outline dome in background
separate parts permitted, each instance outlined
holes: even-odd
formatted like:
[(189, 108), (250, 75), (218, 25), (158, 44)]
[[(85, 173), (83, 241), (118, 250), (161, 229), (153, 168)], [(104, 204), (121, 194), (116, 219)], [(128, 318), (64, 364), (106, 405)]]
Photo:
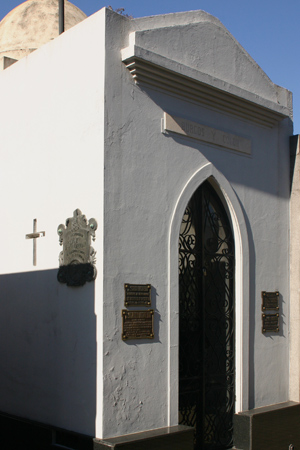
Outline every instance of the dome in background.
[[(20, 59), (40, 47), (44, 44), (58, 36), (59, 22), (58, 11), (59, 0), (28, 0), (15, 8), (4, 17), (0, 24), (0, 57), (5, 56), (16, 59)], [(69, 29), (83, 20), (87, 17), (80, 9), (68, 1), (65, 1), (65, 30)]]

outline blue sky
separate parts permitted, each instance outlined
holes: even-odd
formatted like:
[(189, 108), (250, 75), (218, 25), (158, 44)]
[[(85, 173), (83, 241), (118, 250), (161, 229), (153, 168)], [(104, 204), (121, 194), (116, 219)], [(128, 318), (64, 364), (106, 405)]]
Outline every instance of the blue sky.
[[(249, 1), (233, 0), (157, 0), (146, 1), (140, 0), (109, 0), (105, 1), (99, 0), (73, 0), (71, 1), (88, 15), (92, 14), (103, 7), (110, 5), (115, 9), (121, 7), (125, 8), (125, 12), (133, 16), (138, 17), (184, 11), (201, 9), (217, 17), (228, 29), (271, 79), (275, 83), (293, 91), (294, 107), (294, 134), (300, 134), (300, 79), (299, 34), (300, 0), (286, 0), (285, 2), (277, 0), (253, 0)], [(17, 0), (1, 0), (0, 9), (0, 20), (10, 11), (23, 1)]]

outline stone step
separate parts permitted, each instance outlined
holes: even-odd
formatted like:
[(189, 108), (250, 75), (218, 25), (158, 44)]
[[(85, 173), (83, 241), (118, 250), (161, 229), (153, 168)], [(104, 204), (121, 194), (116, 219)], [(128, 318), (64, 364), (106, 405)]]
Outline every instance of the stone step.
[(181, 425), (168, 427), (128, 435), (100, 440), (101, 439), (94, 439), (94, 450), (153, 450), (193, 450), (194, 446), (193, 442), (194, 440), (194, 428), (188, 427)]

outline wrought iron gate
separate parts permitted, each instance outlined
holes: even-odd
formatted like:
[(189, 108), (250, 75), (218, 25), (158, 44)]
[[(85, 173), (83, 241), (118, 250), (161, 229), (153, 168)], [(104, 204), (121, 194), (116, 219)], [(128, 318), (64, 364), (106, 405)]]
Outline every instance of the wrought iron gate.
[(221, 450), (232, 447), (234, 400), (234, 294), (234, 241), (226, 212), (219, 198), (208, 181), (200, 186), (191, 199), (187, 207), (182, 221), (179, 242), (179, 300), (180, 304), (179, 375), (179, 423), (195, 427), (195, 450)]

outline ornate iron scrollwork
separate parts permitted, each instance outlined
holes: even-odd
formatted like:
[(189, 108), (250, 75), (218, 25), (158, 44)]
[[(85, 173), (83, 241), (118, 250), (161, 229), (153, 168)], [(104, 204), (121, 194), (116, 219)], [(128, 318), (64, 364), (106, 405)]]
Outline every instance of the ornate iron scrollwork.
[(195, 427), (195, 449), (215, 450), (232, 448), (234, 401), (234, 298), (233, 294), (234, 260), (234, 243), (230, 225), (224, 208), (218, 196), (209, 183), (205, 182), (196, 192), (187, 206), (182, 222), (179, 240), (179, 280), (180, 314), (180, 357), (179, 378), (180, 382), (179, 413), (180, 423)]

